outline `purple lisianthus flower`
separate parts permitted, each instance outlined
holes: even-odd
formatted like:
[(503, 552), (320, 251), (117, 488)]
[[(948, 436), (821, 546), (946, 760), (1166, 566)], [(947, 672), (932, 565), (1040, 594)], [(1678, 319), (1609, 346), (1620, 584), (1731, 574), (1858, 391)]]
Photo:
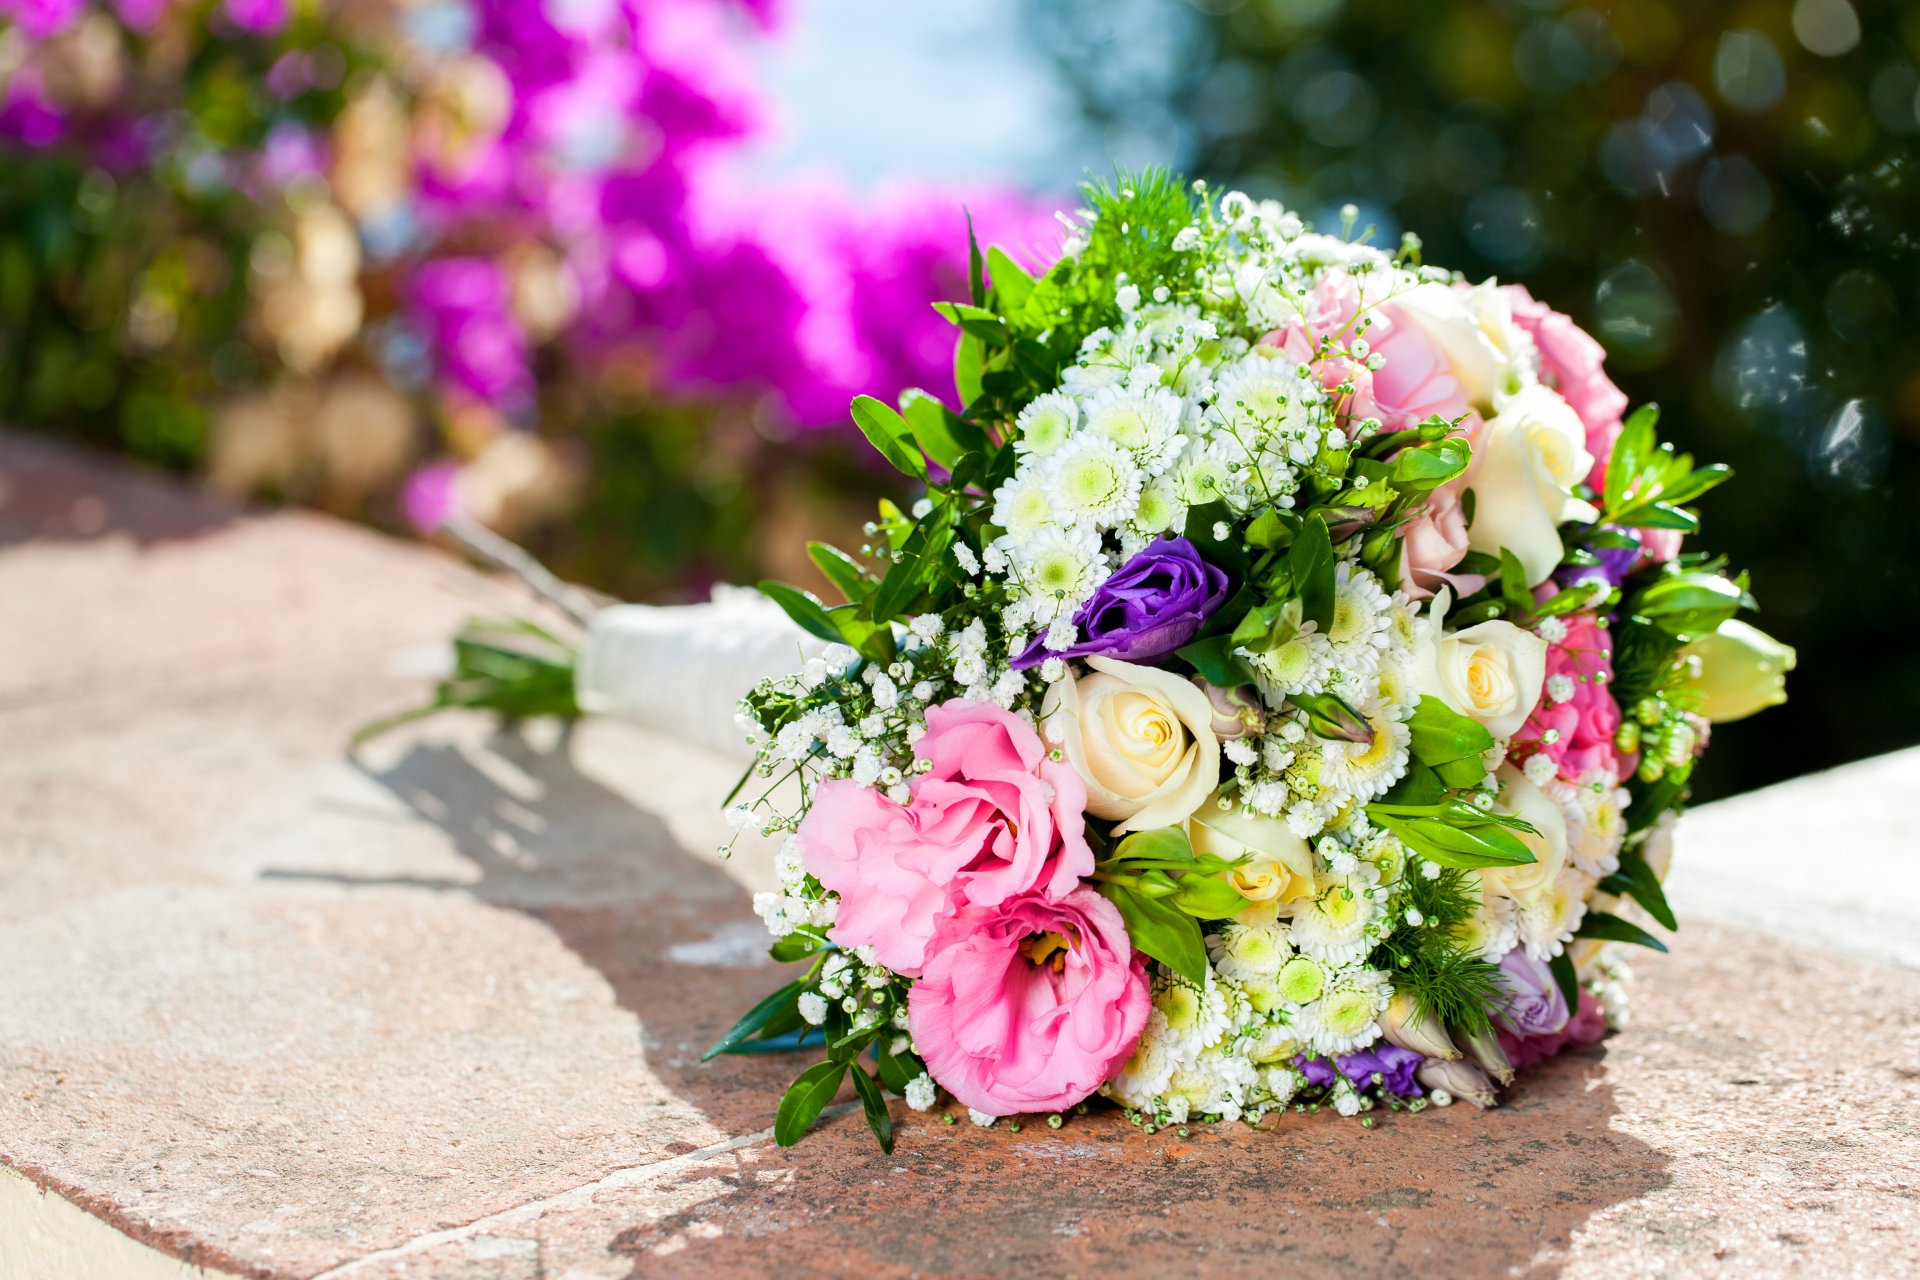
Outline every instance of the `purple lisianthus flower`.
[(1414, 1076), (1424, 1059), (1420, 1053), (1381, 1040), (1359, 1052), (1338, 1056), (1331, 1061), (1321, 1057), (1298, 1056), (1293, 1060), (1309, 1085), (1324, 1088), (1333, 1086), (1343, 1075), (1358, 1089), (1371, 1088), (1376, 1073), (1382, 1076), (1381, 1089), (1398, 1095), (1415, 1096), (1423, 1093)]
[(1177, 537), (1159, 539), (1137, 553), (1103, 582), (1074, 616), (1073, 623), (1083, 640), (1062, 650), (1048, 650), (1041, 635), (1011, 665), (1015, 670), (1028, 669), (1054, 656), (1067, 658), (1097, 655), (1134, 663), (1151, 663), (1164, 658), (1192, 640), (1204, 622), (1226, 599), (1228, 580), (1225, 572), (1203, 560), (1190, 540)]
[(1549, 967), (1528, 955), (1523, 948), (1515, 947), (1503, 956), (1499, 963), (1499, 981), (1507, 997), (1491, 1012), (1499, 1026), (1517, 1037), (1550, 1036), (1566, 1028), (1571, 1013)]
[(1338, 1075), (1332, 1063), (1323, 1058), (1299, 1055), (1294, 1058), (1294, 1064), (1301, 1072), (1310, 1086), (1325, 1088), (1330, 1087), (1338, 1080)]

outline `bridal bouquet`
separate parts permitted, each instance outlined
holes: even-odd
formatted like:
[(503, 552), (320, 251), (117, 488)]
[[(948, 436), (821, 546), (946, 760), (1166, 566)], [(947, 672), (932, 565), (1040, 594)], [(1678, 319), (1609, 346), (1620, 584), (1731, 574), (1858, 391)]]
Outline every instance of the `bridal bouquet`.
[(813, 1046), (825, 1059), (801, 1073), (778, 1109), (777, 1138), (795, 1142), (850, 1078), (883, 1145), (892, 1141), (883, 1088), (926, 1110), (944, 1089), (975, 1120), (1062, 1113), (1102, 1093), (1147, 1128), (1329, 1106), (1343, 1115), (1466, 1099), (1486, 1107), (1518, 1068), (1601, 1034), (1624, 1010), (1609, 941), (1662, 946), (1641, 922), (1675, 925), (1662, 893), (1673, 819), (1712, 722), (1776, 702), (1791, 653), (1734, 617), (1753, 606), (1744, 576), (1680, 544), (1698, 525), (1690, 504), (1728, 476), (1658, 443), (1651, 406), (1628, 415), (1593, 339), (1515, 285), (1471, 284), (1423, 262), (1412, 235), (1391, 252), (1309, 227), (1279, 206), (1150, 175), (1090, 191), (1058, 262), (1036, 279), (999, 251), (972, 252), (972, 301), (940, 306), (958, 330), (958, 414), (928, 394), (853, 402), (853, 416), (882, 456), (926, 492), (907, 512), (885, 503), (857, 557), (816, 543), (813, 560), (846, 599), (832, 606), (780, 583), (762, 587), (817, 643), (801, 671), (759, 683), (740, 710), (757, 757), (728, 814), (736, 829), (780, 833), (779, 892), (759, 895), (776, 957), (805, 971), (748, 1014), (709, 1054)]

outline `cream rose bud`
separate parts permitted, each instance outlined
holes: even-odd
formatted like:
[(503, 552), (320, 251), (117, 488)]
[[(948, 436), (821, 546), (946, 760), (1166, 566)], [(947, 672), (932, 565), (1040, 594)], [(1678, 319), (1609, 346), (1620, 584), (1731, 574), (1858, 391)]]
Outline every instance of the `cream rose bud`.
[(1796, 666), (1797, 651), (1741, 620), (1728, 620), (1713, 633), (1696, 640), (1681, 650), (1682, 657), (1698, 662), (1690, 683), (1701, 696), (1700, 712), (1716, 724), (1742, 719), (1786, 700), (1785, 677)]
[(1416, 655), (1420, 692), (1434, 696), (1458, 713), (1472, 718), (1502, 742), (1517, 733), (1539, 702), (1546, 673), (1547, 645), (1540, 637), (1502, 620), (1491, 620), (1450, 634), (1444, 631), (1445, 615), (1450, 604), (1450, 594), (1443, 588), (1430, 610), (1429, 625)]
[(1075, 680), (1060, 680), (1051, 686), (1041, 712), (1048, 739), (1061, 744), (1070, 763), (1088, 785), (1087, 811), (1101, 818), (1120, 819), (1115, 832), (1150, 830), (1186, 822), (1219, 784), (1220, 753), (1210, 700), (1188, 681), (1170, 672), (1093, 655), (1086, 658), (1090, 673)]
[(1195, 853), (1209, 853), (1227, 859), (1247, 859), (1238, 867), (1223, 876), (1247, 902), (1285, 904), (1312, 897), (1315, 891), (1313, 855), (1307, 843), (1283, 820), (1258, 815), (1238, 806), (1222, 811), (1218, 806), (1218, 791), (1196, 810), (1189, 824), (1189, 835)]
[(1555, 882), (1567, 860), (1568, 842), (1565, 814), (1557, 803), (1511, 765), (1502, 765), (1495, 775), (1502, 786), (1495, 803), (1497, 810), (1525, 821), (1535, 829), (1533, 833), (1515, 832), (1516, 837), (1533, 853), (1535, 861), (1527, 864), (1485, 867), (1478, 871), (1484, 889), (1497, 892), (1523, 905), (1537, 901), (1553, 891)]
[(1534, 384), (1511, 396), (1482, 430), (1465, 483), (1475, 496), (1474, 517), (1468, 531), (1469, 548), (1498, 557), (1504, 547), (1518, 558), (1530, 587), (1550, 576), (1565, 554), (1557, 526), (1568, 520), (1597, 518), (1593, 506), (1573, 496), (1572, 489), (1590, 472), (1594, 461), (1585, 444), (1585, 428), (1571, 406), (1550, 388)]

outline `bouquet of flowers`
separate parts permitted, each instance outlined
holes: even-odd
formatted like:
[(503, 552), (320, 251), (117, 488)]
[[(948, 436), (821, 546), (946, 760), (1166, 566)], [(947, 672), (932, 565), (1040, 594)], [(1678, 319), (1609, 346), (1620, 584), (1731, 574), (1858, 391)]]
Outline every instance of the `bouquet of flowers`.
[(926, 490), (909, 512), (884, 503), (859, 557), (815, 544), (814, 561), (847, 600), (831, 606), (781, 583), (762, 587), (817, 643), (803, 669), (756, 686), (740, 713), (757, 756), (728, 814), (735, 828), (780, 834), (780, 891), (759, 896), (777, 957), (805, 971), (753, 1009), (709, 1054), (811, 1046), (823, 1053), (779, 1104), (777, 1138), (797, 1141), (850, 1076), (883, 1145), (892, 1140), (883, 1089), (925, 1110), (943, 1089), (976, 1121), (1062, 1113), (1104, 1094), (1146, 1128), (1329, 1106), (1343, 1115), (1494, 1098), (1516, 1070), (1619, 1023), (1624, 972), (1605, 944), (1662, 945), (1646, 925), (1675, 926), (1662, 892), (1675, 816), (1711, 724), (1779, 701), (1791, 653), (1734, 617), (1753, 605), (1744, 576), (1680, 545), (1699, 523), (1689, 505), (1728, 476), (1658, 443), (1652, 406), (1628, 414), (1594, 340), (1516, 285), (1470, 284), (1422, 262), (1416, 237), (1387, 252), (1353, 229), (1323, 235), (1275, 204), (1150, 174), (1091, 189), (1058, 261), (1036, 279), (997, 250), (972, 251), (971, 302), (939, 306), (958, 330), (958, 414), (927, 394), (853, 402), (853, 416), (885, 459)]

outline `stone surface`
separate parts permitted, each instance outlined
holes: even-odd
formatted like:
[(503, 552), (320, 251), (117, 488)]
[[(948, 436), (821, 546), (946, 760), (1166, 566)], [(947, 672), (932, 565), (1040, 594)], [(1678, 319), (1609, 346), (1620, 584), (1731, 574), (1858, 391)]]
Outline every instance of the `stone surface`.
[[(1885, 1275), (1920, 1271), (1920, 975), (1911, 971), (1920, 907), (1906, 831), (1920, 816), (1920, 753), (1911, 752), (1700, 811), (1685, 825), (1672, 894), (1687, 919), (1671, 956), (1640, 959), (1634, 1025), (1601, 1046), (1531, 1073), (1500, 1110), (1383, 1117), (1374, 1130), (1327, 1115), (1143, 1136), (1108, 1111), (1010, 1134), (905, 1113), (895, 1154), (881, 1155), (856, 1114), (843, 1114), (788, 1153), (763, 1133), (793, 1063), (759, 1058), (699, 1066), (697, 1052), (776, 979), (747, 900), (770, 876), (764, 848), (717, 858), (726, 767), (612, 723), (506, 732), (470, 716), (434, 720), (348, 753), (352, 728), (419, 695), (419, 655), (469, 612), (514, 606), (517, 597), (439, 556), (309, 516), (238, 514), (39, 443), (0, 440), (0, 975), (0, 1162), (170, 1256), (258, 1277), (563, 1277), (680, 1275), (1309, 1273), (1511, 1275)], [(0, 1280), (22, 1273), (0, 1239)], [(1790, 889), (1807, 904), (1787, 914), (1771, 906)]]

